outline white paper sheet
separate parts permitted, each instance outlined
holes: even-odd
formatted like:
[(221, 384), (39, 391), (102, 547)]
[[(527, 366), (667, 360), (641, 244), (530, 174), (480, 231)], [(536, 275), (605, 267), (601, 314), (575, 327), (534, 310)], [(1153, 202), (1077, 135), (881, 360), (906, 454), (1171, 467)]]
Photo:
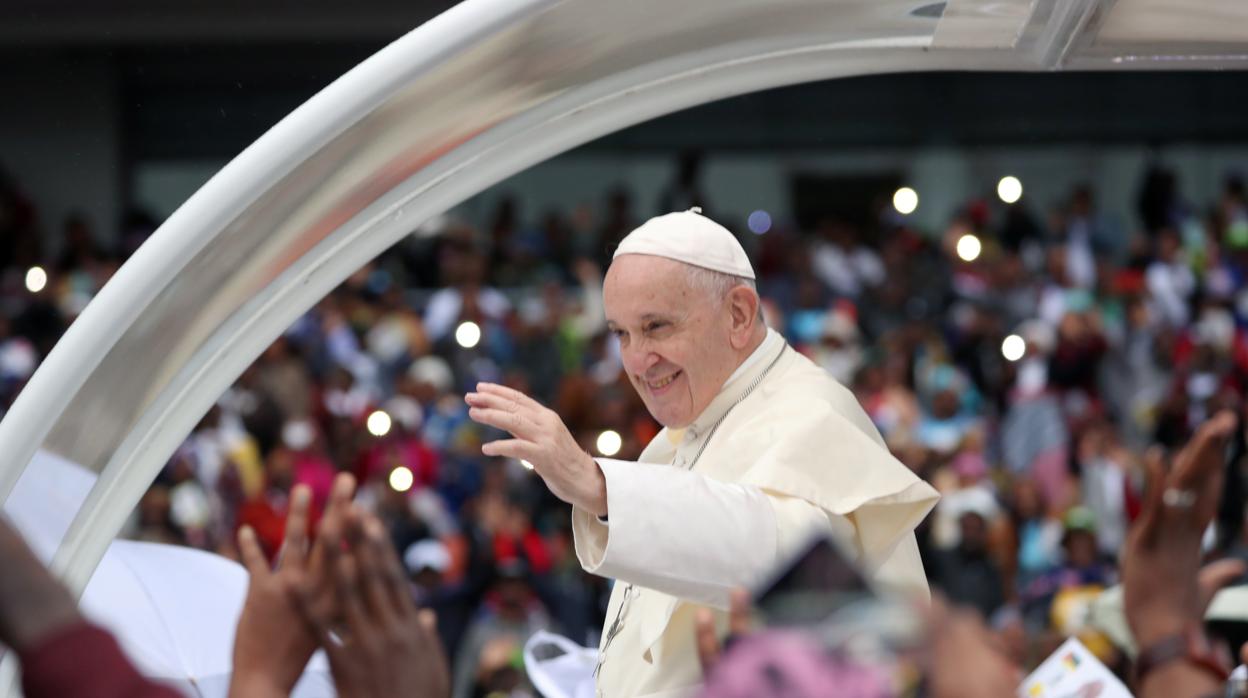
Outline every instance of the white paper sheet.
[(1022, 682), (1016, 694), (1021, 698), (1133, 698), (1131, 694), (1123, 683), (1077, 639), (1071, 637)]

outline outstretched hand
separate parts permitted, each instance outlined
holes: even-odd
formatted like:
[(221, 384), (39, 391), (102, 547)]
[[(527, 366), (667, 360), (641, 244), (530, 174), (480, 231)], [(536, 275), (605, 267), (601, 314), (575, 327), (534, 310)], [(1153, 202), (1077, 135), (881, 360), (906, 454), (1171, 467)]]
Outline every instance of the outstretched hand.
[(1207, 600), (1202, 594), (1198, 578), (1201, 562), (1201, 539), (1216, 513), (1222, 487), (1225, 446), (1237, 423), (1233, 413), (1223, 412), (1204, 424), (1178, 454), (1169, 469), (1160, 451), (1151, 451), (1146, 458), (1148, 489), (1140, 517), (1129, 535), (1123, 559), (1124, 610), (1138, 644), (1144, 648), (1161, 638), (1178, 633), (1201, 621)]
[(510, 457), (530, 463), (552, 492), (562, 500), (600, 517), (608, 514), (605, 479), (596, 462), (580, 446), (556, 413), (516, 390), (491, 383), (479, 383), (476, 391), (465, 395), (470, 418), (477, 422), (511, 433), (514, 438), (487, 443), (481, 448), (484, 455)]
[[(1190, 650), (1200, 646), (1207, 660), (1210, 645), (1200, 628), (1205, 609), (1217, 588), (1231, 580), (1244, 567), (1235, 563), (1216, 563), (1201, 570), (1201, 539), (1216, 513), (1224, 478), (1225, 447), (1238, 422), (1232, 412), (1222, 412), (1204, 424), (1174, 459), (1170, 468), (1158, 449), (1147, 454), (1148, 487), (1141, 516), (1131, 530), (1122, 558), (1125, 616), (1142, 653), (1181, 639)], [(1152, 666), (1135, 688), (1141, 698), (1182, 694), (1193, 695), (1216, 692), (1221, 689), (1221, 681), (1205, 668), (1189, 662), (1168, 662)]]

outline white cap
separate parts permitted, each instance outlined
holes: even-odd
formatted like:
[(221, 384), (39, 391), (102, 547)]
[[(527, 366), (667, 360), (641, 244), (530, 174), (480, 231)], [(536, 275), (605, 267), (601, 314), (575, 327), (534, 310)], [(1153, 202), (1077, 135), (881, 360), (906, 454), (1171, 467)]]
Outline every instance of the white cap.
[(383, 410), (398, 421), (406, 430), (413, 431), (419, 428), (423, 422), (423, 409), (417, 401), (409, 397), (403, 396), (396, 396), (387, 401), (383, 406)]
[(453, 388), (454, 378), (452, 370), (445, 360), (437, 356), (429, 355), (414, 361), (408, 370), (408, 376), (415, 381), (427, 383), (434, 387), (439, 392), (447, 392)]
[(316, 429), (313, 423), (308, 419), (296, 419), (285, 422), (282, 431), (282, 440), (287, 447), (294, 450), (303, 450), (312, 445), (316, 437)]
[(701, 208), (695, 207), (687, 211), (671, 213), (652, 218), (634, 230), (621, 241), (612, 258), (630, 254), (639, 254), (663, 257), (696, 266), (752, 280), (756, 277), (747, 255), (739, 242), (727, 229), (701, 214)]
[(443, 574), (449, 567), (451, 560), (449, 551), (443, 543), (432, 539), (425, 539), (412, 544), (406, 549), (403, 557), (404, 563), (409, 572), (413, 574), (427, 568)]

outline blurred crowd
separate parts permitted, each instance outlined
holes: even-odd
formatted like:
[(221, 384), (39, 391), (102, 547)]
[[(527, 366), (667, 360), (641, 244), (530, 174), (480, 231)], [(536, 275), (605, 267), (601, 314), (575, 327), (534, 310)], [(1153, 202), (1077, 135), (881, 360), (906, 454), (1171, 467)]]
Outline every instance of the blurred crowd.
[[(195, 546), (237, 558), (235, 531), (249, 525), (269, 556), (280, 546), (292, 486), (310, 488), (314, 522), (339, 471), (356, 475), (360, 504), (384, 523), (422, 604), (436, 609), (457, 698), (512, 690), (525, 684), (520, 648), (533, 631), (549, 628), (588, 645), (596, 644), (605, 610), (608, 582), (583, 573), (572, 549), (569, 512), (520, 463), (482, 457), (479, 445), (500, 436), (469, 420), (462, 396), (481, 379), (509, 384), (553, 407), (590, 453), (634, 458), (658, 429), (625, 379), (602, 315), (601, 276), (616, 242), (653, 213), (696, 205), (740, 235), (756, 266), (768, 324), (854, 391), (897, 457), (942, 492), (942, 501), (917, 533), (929, 578), (952, 602), (978, 610), (1017, 664), (1032, 667), (1065, 637), (1075, 635), (1113, 667), (1121, 655), (1093, 618), (1093, 600), (1116, 581), (1127, 529), (1141, 509), (1144, 450), (1153, 444), (1176, 448), (1219, 408), (1240, 411), (1248, 374), (1248, 208), (1242, 180), (1229, 176), (1217, 201), (1187, 202), (1173, 173), (1159, 166), (1142, 173), (1134, 219), (1123, 222), (1102, 214), (1090, 187), (1076, 187), (1056, 209), (1038, 211), (1028, 202), (967, 201), (944, 230), (918, 230), (888, 205), (878, 205), (865, 225), (825, 216), (804, 227), (779, 220), (761, 235), (702, 195), (694, 170), (682, 169), (655, 209), (638, 205), (624, 189), (611, 190), (600, 205), (530, 216), (516, 199), (504, 197), (486, 222), (447, 218), (432, 222), (350, 277), (272, 343), (204, 417), (141, 500), (125, 536)], [(112, 247), (87, 219), (72, 217), (51, 230), (14, 180), (0, 176), (0, 415), (75, 316), (157, 224), (139, 212), (128, 215)], [(1242, 485), (1231, 477), (1205, 544), (1212, 554), (1248, 558)], [(44, 269), (47, 282), (31, 284), (29, 269)]]

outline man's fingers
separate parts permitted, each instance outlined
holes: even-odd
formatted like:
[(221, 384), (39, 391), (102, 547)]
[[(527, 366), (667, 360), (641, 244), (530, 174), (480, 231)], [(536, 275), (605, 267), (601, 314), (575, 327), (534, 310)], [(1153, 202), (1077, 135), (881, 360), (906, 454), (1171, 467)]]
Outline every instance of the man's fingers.
[(325, 566), (324, 559), (338, 550), (341, 546), (342, 529), (341, 525), (343, 518), (351, 507), (356, 485), (355, 478), (347, 473), (340, 473), (334, 480), (324, 514), (321, 518), (318, 532), (311, 555), (311, 566), (320, 570), (332, 569)]
[(1217, 592), (1244, 575), (1248, 570), (1248, 564), (1241, 560), (1233, 559), (1223, 559), (1208, 564), (1201, 568), (1198, 574), (1198, 585), (1200, 593), (1202, 615), (1208, 608)]
[(523, 423), (521, 415), (514, 411), (498, 406), (481, 406), (470, 403), (468, 415), (473, 421), (514, 433)]
[(480, 393), (495, 395), (512, 401), (521, 406), (531, 409), (545, 409), (542, 405), (523, 393), (514, 389), (502, 385), (485, 382), (481, 382), (477, 384), (477, 391)]
[(1164, 454), (1161, 448), (1155, 446), (1147, 450), (1144, 457), (1145, 478), (1146, 476), (1144, 503), (1137, 525), (1137, 534), (1146, 545), (1154, 538), (1163, 507), (1163, 493), (1166, 486)]
[(494, 408), (470, 407), (468, 416), (474, 421), (491, 426), (510, 433), (518, 437), (532, 439), (538, 437), (539, 427), (535, 422), (523, 412), (510, 412), (502, 409)]
[(1227, 440), (1232, 434), (1237, 422), (1235, 415), (1228, 411), (1223, 411), (1202, 425), (1189, 443), (1180, 454), (1179, 461), (1172, 476), (1174, 486), (1183, 489), (1193, 489), (1199, 487), (1212, 475), (1219, 473), (1224, 464), (1225, 449)]
[[(359, 550), (354, 550), (336, 555), (331, 569), (336, 596), (344, 618), (353, 637), (368, 631), (372, 624), (365, 610), (361, 592), (360, 573), (357, 555)], [(356, 526), (358, 521), (355, 512), (351, 511), (347, 515), (344, 525), (345, 530), (349, 532)]]
[(325, 518), (341, 516), (344, 511), (353, 499), (356, 485), (354, 476), (348, 473), (341, 473), (335, 478), (327, 504)]
[(515, 412), (524, 409), (528, 409), (524, 405), (510, 398), (492, 393), (482, 392), (470, 392), (465, 395), (465, 402), (471, 407), (477, 407), (492, 408), (510, 412)]
[[(472, 413), (472, 408), (497, 410), (504, 413), (514, 414), (520, 418), (520, 425), (531, 425), (538, 430), (554, 428), (554, 422), (562, 423), (554, 413), (536, 401), (515, 390), (492, 384), (480, 383), (481, 387), (489, 386), (493, 392), (473, 392), (466, 394), (465, 399)], [(500, 426), (515, 433), (512, 429)]]
[(321, 522), (322, 531), (325, 526), (340, 522), (353, 501), (356, 486), (355, 477), (348, 473), (340, 473), (335, 477)]
[(397, 610), (400, 615), (407, 616), (417, 610), (411, 596), (405, 569), (381, 522), (375, 517), (370, 516), (366, 521), (365, 531), (368, 543), (373, 549), (378, 561), (390, 602), (392, 610)]
[(292, 599), (306, 623), (323, 645), (334, 626), (340, 620), (336, 589), (332, 579), (312, 579), (306, 576), (290, 582), (287, 586), (287, 595)]
[(510, 397), (490, 392), (470, 392), (465, 395), (465, 401), (470, 407), (495, 409), (505, 412), (512, 413), (535, 412), (534, 407)]
[(506, 457), (524, 460), (536, 464), (541, 459), (537, 458), (538, 450), (535, 444), (522, 439), (510, 439), (490, 442), (482, 445), (482, 453), (487, 456)]
[(278, 569), (294, 566), (297, 570), (302, 568), (307, 554), (307, 527), (311, 497), (311, 490), (305, 485), (296, 485), (291, 492), (289, 509), (285, 526), (284, 539), (279, 557)]
[(334, 516), (327, 515), (322, 518), (310, 569), (313, 574), (319, 577), (319, 581), (328, 582), (332, 577), (336, 561), (342, 554), (344, 531), (344, 519), (348, 517), (352, 509), (349, 505), (337, 510)]
[(332, 651), (334, 643), (331, 638), (337, 607), (335, 600), (328, 598), (323, 592), (328, 590), (318, 588), (304, 580), (303, 582), (292, 586), (291, 595), (304, 620), (318, 640), (318, 643), (328, 651)]
[(360, 591), (356, 560), (351, 554), (339, 557), (335, 566), (337, 579), (335, 586), (337, 593), (337, 600), (348, 631), (352, 637), (359, 637), (362, 633), (367, 634), (374, 630), (375, 623), (371, 619), (365, 608)]
[(431, 636), (436, 636), (437, 632), (437, 617), (435, 612), (431, 609), (421, 609), (418, 614), (418, 622), (422, 630)]
[(388, 572), (385, 567), (382, 555), (385, 536), (384, 529), (378, 520), (366, 514), (354, 521), (350, 538), (352, 550), (356, 560), (362, 599), (374, 622), (389, 623), (395, 620), (395, 609), (393, 605), (387, 578)]
[(417, 624), (421, 632), (422, 637), (423, 651), (429, 653), (432, 657), (437, 666), (446, 667), (446, 657), (444, 648), (437, 630), (437, 615), (432, 609), (419, 609), (417, 616)]
[(249, 526), (243, 526), (238, 533), (238, 544), (241, 558), (250, 575), (254, 577), (263, 577), (270, 572), (269, 566), (253, 529)]
[(335, 516), (325, 515), (322, 519), (315, 546), (307, 572), (295, 586), (295, 595), (304, 616), (324, 643), (326, 635), (340, 619), (336, 571), (339, 559), (343, 556), (343, 519), (351, 510), (349, 503), (345, 508), (339, 507)]
[(718, 662), (721, 650), (721, 645), (717, 636), (713, 611), (705, 607), (697, 610), (696, 619), (696, 642), (699, 660), (704, 673), (709, 673)]

